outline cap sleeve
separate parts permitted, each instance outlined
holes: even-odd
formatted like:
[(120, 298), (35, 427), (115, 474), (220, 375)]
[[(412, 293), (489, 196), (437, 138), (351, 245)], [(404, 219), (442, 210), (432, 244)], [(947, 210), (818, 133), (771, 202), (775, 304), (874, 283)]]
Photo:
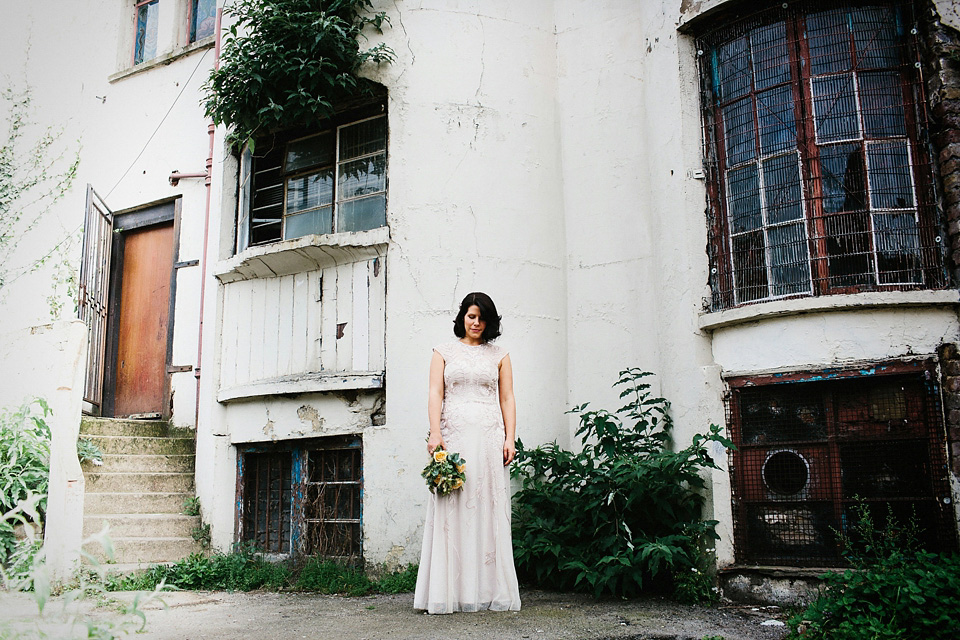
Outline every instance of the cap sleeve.
[(448, 361), (452, 350), (452, 344), (448, 342), (449, 343), (442, 343), (433, 347), (433, 351), (437, 352), (443, 358), (445, 362)]
[(498, 364), (509, 354), (509, 351), (505, 348), (499, 345), (491, 345), (493, 348), (493, 352), (495, 359)]

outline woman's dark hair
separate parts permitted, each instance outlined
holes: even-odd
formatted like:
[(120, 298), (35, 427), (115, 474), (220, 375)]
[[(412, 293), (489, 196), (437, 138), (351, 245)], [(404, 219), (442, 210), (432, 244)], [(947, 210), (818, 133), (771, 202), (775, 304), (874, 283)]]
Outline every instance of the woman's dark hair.
[(469, 293), (463, 300), (458, 313), (454, 321), (454, 334), (459, 338), (465, 337), (464, 319), (469, 307), (476, 305), (480, 310), (481, 319), (487, 323), (481, 338), (485, 342), (493, 340), (501, 335), (500, 326), (501, 316), (498, 315), (494, 302), (487, 294), (480, 292)]

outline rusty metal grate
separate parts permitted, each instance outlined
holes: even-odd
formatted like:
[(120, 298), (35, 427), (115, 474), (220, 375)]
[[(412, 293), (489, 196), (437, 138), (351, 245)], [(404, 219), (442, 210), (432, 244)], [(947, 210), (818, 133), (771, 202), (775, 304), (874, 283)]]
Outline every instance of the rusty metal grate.
[(849, 531), (855, 500), (864, 500), (883, 523), (889, 505), (899, 519), (915, 516), (922, 528), (921, 541), (930, 550), (955, 549), (956, 537), (946, 466), (945, 441), (936, 385), (931, 382), (933, 370), (915, 364), (892, 367), (893, 375), (858, 377), (855, 372), (728, 380), (731, 390), (728, 421), (737, 450), (732, 454), (731, 469), (734, 498), (735, 551), (738, 563), (826, 567), (842, 563), (835, 531)]
[(243, 539), (254, 544), (258, 550), (273, 553), (290, 553), (291, 547), (292, 485), (292, 457), (290, 452), (256, 452), (243, 454)]
[(742, 18), (698, 39), (708, 179), (712, 299), (706, 305), (711, 311), (775, 298), (896, 289), (937, 288), (946, 286), (943, 241), (925, 136), (925, 109), (916, 64), (915, 30), (906, 4), (837, 8), (832, 4), (807, 2)]
[(308, 461), (305, 503), (303, 507), (306, 532), (305, 554), (356, 559), (362, 556), (361, 519), (362, 477), (361, 452), (359, 448), (331, 448), (308, 452)]

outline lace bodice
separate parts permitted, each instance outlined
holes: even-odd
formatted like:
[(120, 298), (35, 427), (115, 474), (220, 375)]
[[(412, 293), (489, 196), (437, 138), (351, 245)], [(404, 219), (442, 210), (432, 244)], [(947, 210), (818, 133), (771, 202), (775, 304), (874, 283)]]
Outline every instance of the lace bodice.
[(435, 350), (444, 358), (444, 397), (442, 415), (442, 427), (444, 431), (454, 428), (461, 428), (471, 424), (483, 428), (503, 428), (498, 392), (499, 372), (499, 363), (508, 352), (503, 348), (489, 343), (473, 346), (455, 341), (437, 346)]

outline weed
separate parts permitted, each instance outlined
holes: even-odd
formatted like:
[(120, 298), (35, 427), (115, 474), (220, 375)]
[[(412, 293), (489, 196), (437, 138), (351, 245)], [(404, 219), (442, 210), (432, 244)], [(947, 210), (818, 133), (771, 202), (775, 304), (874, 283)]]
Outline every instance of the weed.
[[(13, 525), (44, 521), (45, 514), (49, 475), (50, 445), (51, 431), (45, 420), (52, 412), (45, 400), (38, 398), (13, 410), (5, 409), (0, 410), (0, 514), (10, 514), (0, 520), (0, 565), (4, 565), (17, 546)], [(23, 504), (30, 498), (30, 511), (17, 510), (18, 505)]]
[(191, 496), (184, 499), (183, 504), (183, 514), (190, 516), (197, 516), (201, 515), (200, 499), (196, 496)]
[(418, 569), (418, 565), (411, 565), (403, 569), (401, 569), (382, 575), (376, 585), (376, 590), (382, 593), (387, 593), (391, 594), (412, 592), (415, 588), (417, 579)]
[(852, 567), (842, 572), (829, 572), (824, 575), (820, 597), (804, 611), (791, 617), (788, 623), (793, 638), (844, 640), (867, 638), (960, 638), (960, 622), (955, 614), (960, 608), (960, 556), (953, 554), (936, 554), (922, 550), (917, 541), (918, 528), (915, 522), (898, 523), (889, 508), (885, 526), (878, 528), (866, 504), (860, 503), (855, 508), (855, 523), (849, 536), (841, 536), (845, 557)]
[(96, 466), (101, 466), (103, 463), (103, 452), (90, 438), (84, 437), (79, 437), (77, 443), (77, 449), (78, 457), (81, 463), (89, 462)]
[(206, 550), (210, 548), (211, 544), (211, 528), (210, 524), (201, 524), (191, 530), (191, 538), (200, 545), (202, 549)]
[(366, 595), (374, 590), (375, 584), (362, 570), (341, 565), (332, 561), (319, 558), (311, 558), (301, 569), (294, 586), (298, 589), (323, 593), (340, 593), (352, 596)]

